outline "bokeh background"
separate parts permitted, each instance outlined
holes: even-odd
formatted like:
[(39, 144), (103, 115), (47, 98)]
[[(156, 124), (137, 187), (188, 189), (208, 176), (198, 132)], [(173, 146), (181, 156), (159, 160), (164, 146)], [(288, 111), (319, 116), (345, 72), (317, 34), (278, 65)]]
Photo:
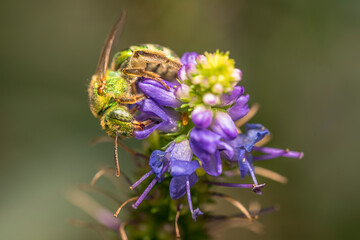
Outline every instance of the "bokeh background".
[[(78, 0), (15, 0), (0, 2), (1, 99), (0, 204), (0, 239), (88, 239), (101, 239), (91, 230), (70, 226), (70, 217), (89, 220), (88, 216), (65, 199), (65, 192), (79, 183), (88, 183), (99, 167), (113, 165), (113, 145), (107, 142), (91, 148), (90, 142), (93, 138), (102, 135), (98, 120), (90, 114), (87, 99), (87, 84), (96, 67), (99, 54), (107, 34), (122, 9), (128, 9), (126, 28), (118, 44), (118, 49), (139, 43), (156, 43), (168, 46), (180, 54), (186, 51), (228, 51), (245, 74), (242, 82), (251, 96), (251, 102), (261, 103), (261, 109), (252, 122), (262, 122), (274, 134), (270, 146), (305, 151), (303, 160), (281, 159), (265, 162), (259, 165), (275, 170), (289, 178), (288, 184), (282, 185), (269, 180), (262, 197), (239, 190), (236, 196), (247, 205), (256, 198), (264, 206), (280, 204), (281, 211), (259, 218), (265, 226), (265, 233), (260, 236), (243, 229), (234, 229), (226, 231), (224, 239), (352, 239), (359, 233), (360, 199), (357, 177), (359, 172), (358, 143), (360, 68), (360, 2), (355, 0), (332, 1), (288, 0), (227, 1), (213, 0), (152, 1)], [(129, 173), (133, 167), (128, 155), (122, 153), (122, 168)], [(108, 208), (113, 212), (118, 206), (109, 203)], [(129, 140), (128, 144), (135, 146), (136, 141)], [(236, 211), (230, 206), (228, 211)]]

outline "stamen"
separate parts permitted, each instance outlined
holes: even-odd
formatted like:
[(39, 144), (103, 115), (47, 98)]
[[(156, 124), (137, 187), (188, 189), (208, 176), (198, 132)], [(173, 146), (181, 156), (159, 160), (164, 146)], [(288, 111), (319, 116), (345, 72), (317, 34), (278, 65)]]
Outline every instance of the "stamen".
[(280, 149), (265, 147), (259, 147), (255, 146), (254, 145), (253, 150), (268, 154), (273, 155), (277, 155), (281, 154), (282, 157), (295, 158), (301, 159), (303, 157), (303, 153), (301, 152), (290, 151), (289, 149), (283, 150), (284, 149)]
[(273, 180), (279, 182), (283, 184), (286, 184), (288, 181), (289, 180), (285, 177), (275, 172), (268, 169), (267, 169), (260, 167), (254, 167), (255, 173), (257, 175), (259, 175)]
[(261, 206), (259, 202), (258, 201), (254, 201), (250, 203), (249, 207), (249, 211), (251, 215), (254, 219), (258, 219), (259, 217), (259, 213), (261, 209)]
[(132, 198), (131, 198), (125, 201), (118, 209), (114, 215), (114, 217), (117, 217), (124, 206), (128, 204), (130, 202), (134, 201), (138, 199), (138, 197), (134, 197)]
[(120, 225), (120, 230), (119, 228), (121, 238), (123, 239), (121, 240), (128, 240), (125, 230), (125, 226), (127, 225), (127, 222), (122, 222)]
[(93, 229), (99, 231), (100, 234), (102, 232), (100, 231), (105, 231), (109, 229), (105, 226), (98, 223), (88, 222), (83, 221), (75, 219), (70, 219), (70, 224), (71, 224), (76, 227), (85, 227)]
[(155, 177), (152, 181), (144, 191), (138, 199), (132, 206), (134, 209), (138, 209), (137, 208), (145, 198), (148, 194), (152, 188), (153, 188), (157, 181), (157, 180)]
[(177, 208), (177, 212), (175, 218), (175, 227), (176, 239), (179, 240), (181, 239), (180, 233), (178, 225), (178, 222), (180, 214), (181, 204), (179, 204)]
[(253, 189), (252, 188), (253, 192), (254, 192), (259, 195), (261, 195), (262, 194), (261, 189), (261, 188), (265, 187), (266, 184), (264, 183), (265, 184), (260, 184), (258, 185), (254, 184)]
[(221, 186), (227, 187), (242, 188), (253, 188), (253, 184), (241, 184), (231, 183), (215, 182), (205, 182), (212, 185)]
[(185, 127), (189, 122), (189, 117), (187, 112), (184, 112), (182, 115), (182, 123)]
[(115, 195), (111, 192), (97, 187), (86, 184), (79, 184), (77, 187), (79, 190), (90, 191), (96, 192), (102, 194), (106, 197), (107, 197), (112, 200), (117, 204), (122, 201)]
[(90, 185), (92, 186), (96, 185), (95, 184), (100, 178), (102, 176), (107, 172), (112, 172), (116, 169), (112, 168), (104, 168), (100, 170), (96, 173), (91, 181)]
[(270, 134), (266, 135), (265, 134), (264, 138), (259, 141), (260, 142), (255, 143), (255, 146), (261, 147), (267, 144), (271, 139), (272, 138)]
[(144, 175), (137, 181), (131, 186), (130, 187), (131, 191), (132, 190), (138, 186), (140, 184), (151, 175), (154, 173), (151, 171), (148, 172)]
[(224, 199), (230, 203), (238, 209), (251, 221), (253, 220), (253, 219), (250, 214), (248, 210), (245, 208), (243, 204), (242, 204), (238, 201), (232, 197), (221, 193), (213, 192), (211, 195), (220, 197)]

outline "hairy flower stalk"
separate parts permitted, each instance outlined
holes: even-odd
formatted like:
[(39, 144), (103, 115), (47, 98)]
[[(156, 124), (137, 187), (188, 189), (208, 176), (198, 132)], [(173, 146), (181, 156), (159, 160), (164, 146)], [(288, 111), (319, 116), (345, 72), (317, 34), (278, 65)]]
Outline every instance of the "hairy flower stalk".
[[(133, 197), (137, 196), (132, 205), (133, 209), (128, 216), (129, 222), (134, 223), (126, 225), (127, 233), (135, 239), (145, 235), (150, 239), (169, 239), (166, 225), (175, 220), (175, 226), (170, 232), (182, 235), (186, 239), (207, 239), (212, 238), (207, 235), (206, 224), (217, 218), (209, 214), (203, 206), (213, 202), (213, 196), (226, 196), (216, 192), (216, 186), (237, 188), (240, 192), (249, 188), (257, 194), (262, 194), (261, 189), (265, 187), (265, 183), (258, 183), (254, 163), (279, 157), (294, 158), (302, 158), (303, 153), (282, 149), (278, 149), (260, 146), (261, 140), (271, 133), (263, 125), (246, 123), (243, 130), (237, 127), (237, 122), (242, 121), (249, 112), (249, 94), (244, 94), (245, 88), (238, 85), (242, 79), (242, 73), (240, 69), (235, 68), (235, 61), (229, 57), (229, 53), (218, 52), (212, 53), (198, 54), (194, 52), (185, 53), (181, 59), (182, 66), (178, 73), (178, 79), (170, 82), (164, 81), (169, 89), (159, 82), (149, 78), (142, 79), (138, 84), (139, 89), (148, 97), (136, 104), (139, 112), (135, 119), (139, 122), (146, 120), (150, 123), (134, 133), (137, 139), (146, 139), (149, 159), (146, 163), (147, 167), (143, 169), (138, 169), (139, 178), (130, 186), (130, 190), (137, 190)], [(225, 182), (227, 174), (223, 170), (231, 170), (237, 168), (240, 176), (235, 182)], [(240, 210), (251, 220), (253, 216), (241, 204), (227, 195), (226, 200), (231, 199), (234, 206), (241, 206)]]

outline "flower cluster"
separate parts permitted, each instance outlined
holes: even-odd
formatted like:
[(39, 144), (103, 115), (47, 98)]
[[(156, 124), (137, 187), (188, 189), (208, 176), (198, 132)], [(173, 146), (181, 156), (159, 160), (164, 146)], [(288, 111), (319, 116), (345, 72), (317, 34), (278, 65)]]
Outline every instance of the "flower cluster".
[[(149, 176), (154, 175), (154, 178), (132, 207), (137, 208), (157, 182), (161, 183), (166, 176), (171, 177), (169, 191), (172, 199), (177, 199), (186, 194), (188, 199), (189, 208), (194, 220), (202, 213), (198, 208), (193, 210), (190, 193), (190, 189), (198, 180), (197, 169), (202, 168), (208, 175), (216, 177), (223, 173), (223, 160), (230, 162), (237, 162), (242, 179), (249, 174), (253, 180), (253, 184), (222, 183), (218, 182), (212, 184), (231, 187), (250, 188), (259, 195), (265, 184), (259, 184), (255, 176), (253, 162), (279, 157), (302, 158), (302, 153), (285, 150), (255, 146), (259, 141), (269, 134), (268, 130), (260, 124), (246, 124), (244, 133), (236, 126), (236, 122), (248, 114), (249, 110), (248, 101), (250, 95), (244, 95), (244, 88), (238, 85), (242, 78), (242, 72), (235, 67), (234, 60), (230, 59), (228, 53), (214, 52), (201, 55), (193, 52), (184, 54), (181, 59), (182, 66), (178, 73), (178, 81), (166, 82), (170, 89), (166, 89), (162, 84), (151, 79), (143, 79), (139, 84), (139, 88), (148, 98), (138, 104), (141, 114), (137, 117), (137, 121), (150, 120), (148, 125), (141, 131), (136, 131), (135, 136), (139, 139), (147, 138), (150, 134), (156, 130), (163, 132), (167, 142), (164, 151), (154, 150), (151, 155), (149, 162), (151, 170), (130, 187), (133, 189)], [(254, 151), (264, 154), (253, 156)]]

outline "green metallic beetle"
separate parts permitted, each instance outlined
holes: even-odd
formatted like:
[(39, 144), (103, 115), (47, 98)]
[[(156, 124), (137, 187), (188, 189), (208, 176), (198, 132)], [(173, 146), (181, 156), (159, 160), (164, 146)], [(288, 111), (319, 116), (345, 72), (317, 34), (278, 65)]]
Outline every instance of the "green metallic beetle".
[(92, 78), (88, 88), (90, 108), (92, 113), (96, 118), (100, 118), (100, 123), (103, 130), (110, 136), (115, 138), (115, 159), (117, 176), (120, 173), (118, 163), (117, 151), (118, 137), (125, 138), (134, 136), (134, 131), (140, 131), (149, 124), (151, 124), (151, 120), (147, 120), (143, 122), (136, 121), (134, 117), (137, 112), (136, 107), (129, 110), (129, 105), (133, 104), (146, 98), (145, 94), (137, 93), (136, 81), (142, 77), (151, 78), (162, 83), (168, 90), (168, 86), (164, 83), (162, 79), (172, 81), (177, 77), (177, 73), (181, 66), (180, 60), (172, 50), (155, 44), (145, 44), (131, 47), (125, 50), (118, 52), (114, 57), (109, 69), (108, 68), (110, 52), (115, 38), (120, 35), (125, 23), (126, 12), (124, 11), (114, 25), (106, 41), (102, 51), (96, 71)]

